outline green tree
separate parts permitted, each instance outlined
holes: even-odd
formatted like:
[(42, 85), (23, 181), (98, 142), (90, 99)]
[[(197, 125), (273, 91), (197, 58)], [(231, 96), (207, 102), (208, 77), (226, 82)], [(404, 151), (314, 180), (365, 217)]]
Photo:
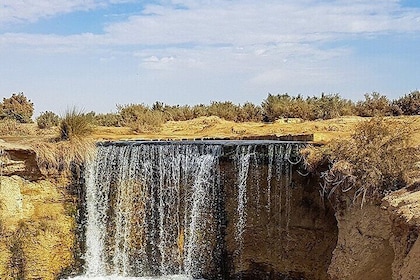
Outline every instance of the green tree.
[(314, 119), (330, 119), (353, 114), (355, 110), (355, 106), (353, 102), (349, 100), (343, 99), (337, 94), (326, 94), (322, 93), (320, 97), (316, 97), (308, 98), (307, 101), (308, 103), (312, 104), (313, 114)]
[(240, 107), (239, 114), (237, 117), (237, 121), (244, 122), (261, 122), (263, 116), (261, 107), (249, 102), (246, 102), (245, 104)]
[(119, 105), (117, 107), (118, 111), (121, 116), (122, 120), (122, 124), (125, 126), (131, 127), (134, 131), (139, 132), (143, 132), (158, 131), (166, 121), (163, 113), (161, 110), (164, 104), (156, 103), (154, 109), (147, 106), (143, 104), (132, 104), (123, 106)]

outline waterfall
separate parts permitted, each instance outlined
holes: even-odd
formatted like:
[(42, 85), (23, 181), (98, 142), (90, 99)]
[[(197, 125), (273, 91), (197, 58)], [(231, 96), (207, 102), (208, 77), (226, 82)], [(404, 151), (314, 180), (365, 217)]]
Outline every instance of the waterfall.
[[(235, 256), (241, 265), (236, 269), (241, 270), (247, 235), (247, 228), (260, 221), (258, 217), (264, 211), (269, 215), (280, 209), (279, 222), (281, 226), (282, 189), (274, 188), (281, 182), (289, 183), (291, 166), (302, 143), (216, 141), (200, 142), (131, 142), (102, 143), (98, 145), (95, 159), (86, 165), (85, 176), (86, 198), (86, 224), (85, 229), (86, 251), (84, 255), (85, 263), (85, 278), (74, 279), (104, 279), (102, 277), (141, 277), (152, 276), (177, 277), (172, 275), (184, 275), (195, 278), (206, 277), (226, 279), (222, 268), (224, 264), (226, 223), (234, 223), (234, 238), (236, 243)], [(236, 215), (227, 222), (225, 192), (231, 192), (230, 187), (236, 195)], [(286, 192), (286, 206), (290, 206), (290, 192)], [(250, 187), (257, 193), (256, 197), (249, 197)], [(254, 207), (258, 210), (249, 212), (250, 207)], [(286, 209), (288, 215), (291, 209)]]

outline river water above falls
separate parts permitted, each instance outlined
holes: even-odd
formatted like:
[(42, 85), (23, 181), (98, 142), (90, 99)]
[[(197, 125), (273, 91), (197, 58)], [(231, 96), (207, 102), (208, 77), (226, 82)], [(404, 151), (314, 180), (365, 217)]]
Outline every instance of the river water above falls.
[[(107, 142), (98, 145), (95, 159), (87, 165), (84, 173), (85, 193), (82, 209), (84, 224), (83, 245), (84, 275), (71, 278), (75, 280), (96, 279), (207, 279), (225, 279), (244, 278), (252, 270), (272, 271), (265, 279), (279, 279), (279, 275), (287, 276), (291, 273), (299, 280), (305, 272), (296, 272), (290, 252), (296, 242), (296, 235), (288, 229), (298, 223), (292, 217), (293, 199), (296, 179), (302, 166), (299, 150), (305, 144), (296, 142), (256, 141), (233, 141), (145, 142), (129, 141), (125, 142)], [(322, 235), (325, 239), (323, 226), (317, 225)], [(270, 240), (279, 240), (272, 245)], [(312, 236), (316, 241), (320, 236)], [(319, 245), (326, 251), (325, 245)]]

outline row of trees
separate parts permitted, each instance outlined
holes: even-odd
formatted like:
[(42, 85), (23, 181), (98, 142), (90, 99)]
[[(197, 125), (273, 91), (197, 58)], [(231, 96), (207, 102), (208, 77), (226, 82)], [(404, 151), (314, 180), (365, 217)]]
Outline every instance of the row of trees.
[(93, 120), (96, 124), (106, 126), (129, 126), (139, 131), (157, 128), (166, 121), (182, 121), (204, 116), (217, 116), (229, 121), (240, 122), (272, 122), (282, 118), (300, 118), (304, 120), (329, 119), (344, 116), (361, 116), (366, 117), (381, 116), (420, 115), (420, 91), (415, 91), (395, 100), (390, 100), (385, 96), (378, 93), (366, 94), (365, 100), (356, 102), (342, 98), (337, 94), (322, 94), (318, 97), (291, 96), (287, 94), (269, 95), (259, 106), (248, 102), (242, 105), (237, 105), (229, 101), (223, 102), (213, 102), (209, 105), (181, 106), (179, 105), (173, 106), (158, 102), (150, 106), (142, 104), (133, 104), (121, 106), (117, 106), (118, 112), (113, 114), (98, 114), (90, 113)]
[[(226, 120), (238, 122), (272, 122), (281, 118), (300, 118), (304, 120), (327, 119), (353, 115), (366, 117), (379, 116), (414, 115), (420, 115), (420, 91), (415, 91), (395, 100), (390, 100), (385, 96), (375, 92), (370, 94), (366, 94), (364, 100), (355, 102), (341, 97), (337, 94), (321, 94), (321, 96), (305, 97), (301, 95), (293, 96), (287, 94), (268, 95), (259, 106), (249, 102), (239, 105), (233, 103), (229, 101), (221, 102), (213, 102), (209, 105), (202, 104), (193, 106), (185, 105), (168, 105), (158, 101), (151, 106), (141, 104), (117, 105), (117, 113), (99, 114), (92, 112), (85, 114), (93, 124), (108, 126), (130, 126), (138, 130), (148, 130), (158, 127), (166, 121), (182, 121), (204, 116), (217, 116)], [(34, 105), (23, 93), (14, 94), (9, 98), (4, 98), (0, 105), (0, 118), (13, 119), (22, 123), (32, 122), (32, 118), (34, 110)], [(49, 111), (42, 113), (37, 119), (38, 127), (45, 128), (57, 125), (60, 121), (60, 117), (53, 112)]]

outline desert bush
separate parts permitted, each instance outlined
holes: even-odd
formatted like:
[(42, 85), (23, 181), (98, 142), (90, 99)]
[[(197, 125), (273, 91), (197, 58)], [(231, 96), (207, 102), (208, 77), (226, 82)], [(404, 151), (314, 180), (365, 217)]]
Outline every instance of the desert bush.
[(390, 101), (387, 97), (376, 92), (374, 92), (371, 94), (365, 93), (365, 100), (357, 102), (356, 107), (356, 111), (357, 115), (364, 117), (385, 116), (389, 116), (393, 115), (393, 110), (392, 105)]
[(410, 123), (377, 117), (360, 123), (356, 128), (354, 133), (350, 139), (338, 141), (320, 148), (309, 148), (302, 151), (309, 169), (313, 171), (326, 167), (326, 170), (319, 172), (323, 182), (321, 192), (328, 197), (335, 195), (340, 198), (350, 194), (353, 203), (360, 200), (361, 205), (368, 199), (373, 200), (382, 198), (388, 192), (399, 189), (407, 185), (410, 180), (409, 173), (416, 168), (416, 163), (419, 159), (418, 148), (413, 148), (410, 142), (412, 131)]
[(292, 105), (292, 97), (287, 94), (281, 94), (275, 95), (269, 94), (267, 98), (262, 102), (263, 116), (264, 121), (268, 122), (272, 122), (280, 118), (285, 118), (289, 117), (289, 110)]
[(201, 117), (208, 116), (208, 106), (207, 106), (203, 104), (197, 104), (199, 105), (195, 105), (191, 108), (192, 110), (193, 118), (197, 118)]
[(234, 104), (233, 103), (229, 101), (223, 102), (219, 102), (213, 101), (210, 105), (207, 110), (207, 115), (210, 116), (216, 116), (220, 118), (224, 119), (228, 121), (237, 121), (237, 117), (240, 110), (239, 106)]
[(131, 127), (134, 131), (139, 132), (155, 132), (160, 130), (165, 121), (165, 119), (162, 111), (158, 109), (154, 110), (143, 104), (131, 104), (123, 106), (119, 105), (118, 104), (117, 108), (122, 119), (122, 124), (125, 126)]
[(393, 102), (393, 105), (400, 109), (400, 113), (404, 115), (420, 115), (420, 91), (414, 91), (398, 99)]
[(311, 120), (315, 118), (314, 111), (314, 104), (305, 99), (300, 95), (293, 97), (289, 96), (286, 92), (286, 94), (282, 94), (274, 95), (269, 94), (267, 98), (262, 102), (263, 116), (263, 120), (267, 122), (272, 122), (278, 119), (283, 118), (300, 118), (306, 120)]
[(64, 116), (61, 118), (60, 129), (60, 137), (59, 135), (60, 140), (70, 140), (76, 138), (80, 138), (85, 137), (92, 133), (93, 130), (92, 125), (92, 117), (80, 111), (75, 108), (73, 108), (66, 111)]
[(336, 118), (342, 116), (346, 116), (354, 114), (355, 106), (352, 101), (346, 99), (342, 99), (338, 94), (326, 94), (322, 93), (320, 97), (311, 97), (306, 100), (309, 103), (313, 105), (311, 107), (313, 111), (311, 115), (313, 119), (329, 119)]
[(46, 112), (42, 112), (36, 119), (38, 127), (41, 129), (45, 129), (50, 128), (56, 126), (58, 126), (60, 122), (60, 117), (56, 114), (54, 112), (48, 111), (44, 111)]
[(22, 92), (17, 94), (12, 94), (11, 98), (3, 98), (3, 102), (0, 105), (0, 109), (1, 113), (4, 117), (16, 120), (22, 123), (28, 123), (32, 122), (31, 118), (32, 118), (34, 110), (34, 106), (32, 102), (26, 98), (26, 97)]
[(240, 106), (240, 107), (238, 111), (237, 121), (242, 122), (261, 122), (263, 118), (262, 110), (260, 106), (257, 106), (252, 103), (248, 102), (247, 102)]
[[(186, 105), (182, 106), (176, 106), (176, 110), (173, 110), (172, 117), (174, 121), (183, 121), (190, 120), (196, 118), (196, 117), (193, 110), (190, 106)], [(172, 107), (173, 109), (173, 106)]]
[(194, 118), (194, 113), (191, 107), (187, 105), (180, 106), (180, 105), (171, 106), (169, 105), (165, 105), (162, 109), (163, 114), (166, 121), (184, 121), (189, 120)]
[(105, 114), (98, 114), (93, 117), (94, 122), (96, 125), (110, 127), (121, 127), (122, 125), (123, 120), (121, 115), (116, 113), (107, 113)]

